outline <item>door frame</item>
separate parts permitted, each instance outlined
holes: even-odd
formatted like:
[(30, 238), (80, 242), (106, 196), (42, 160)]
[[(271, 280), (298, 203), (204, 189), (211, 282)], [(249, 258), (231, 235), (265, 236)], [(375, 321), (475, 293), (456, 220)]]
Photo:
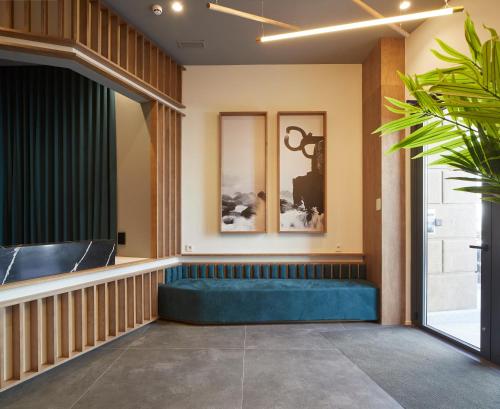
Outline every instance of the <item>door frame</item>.
[[(492, 361), (491, 351), (492, 335), (492, 302), (496, 298), (491, 296), (493, 291), (492, 274), (492, 251), (483, 251), (481, 257), (481, 346), (479, 350), (443, 332), (428, 326), (425, 321), (426, 315), (426, 288), (425, 265), (426, 256), (424, 242), (424, 194), (426, 181), (424, 177), (424, 161), (421, 157), (417, 159), (411, 159), (410, 171), (411, 185), (411, 315), (413, 325), (442, 339), (470, 353)], [(492, 218), (492, 205), (483, 201), (482, 241), (491, 247), (492, 235), (495, 231), (492, 227), (492, 220), (496, 221), (496, 234), (500, 241), (500, 204), (496, 213), (498, 217)], [(500, 299), (496, 305), (498, 321), (498, 329), (500, 330)], [(412, 157), (422, 152), (422, 148), (415, 148), (410, 151)], [(500, 277), (496, 285), (498, 294), (500, 294)], [(497, 351), (496, 363), (500, 363), (500, 351)], [(500, 254), (495, 257), (497, 261), (496, 266), (500, 266)], [(498, 334), (495, 342), (500, 343), (500, 334)], [(418, 128), (412, 128), (413, 132)]]

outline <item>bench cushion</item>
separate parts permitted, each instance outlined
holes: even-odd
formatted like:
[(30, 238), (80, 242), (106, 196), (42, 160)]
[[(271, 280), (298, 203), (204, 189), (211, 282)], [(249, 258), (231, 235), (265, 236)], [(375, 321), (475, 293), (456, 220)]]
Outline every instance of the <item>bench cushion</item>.
[(161, 318), (196, 323), (244, 323), (294, 321), (345, 320), (374, 320), (378, 319), (377, 308), (377, 288), (368, 281), (360, 280), (271, 279), (181, 279), (159, 287), (159, 314)]

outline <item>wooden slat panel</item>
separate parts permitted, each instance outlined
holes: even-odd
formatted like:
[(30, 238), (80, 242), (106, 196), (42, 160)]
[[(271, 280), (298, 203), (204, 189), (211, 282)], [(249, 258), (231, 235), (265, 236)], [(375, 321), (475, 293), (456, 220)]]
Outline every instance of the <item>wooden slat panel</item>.
[(45, 299), (45, 330), (46, 344), (45, 342), (46, 350), (46, 364), (55, 364), (57, 360), (58, 353), (57, 342), (58, 326), (57, 313), (57, 300), (56, 296), (52, 296)]
[(165, 65), (165, 57), (163, 53), (159, 50), (158, 51), (158, 72), (157, 70), (158, 83), (157, 87), (161, 92), (165, 92), (164, 88), (165, 86), (165, 77), (164, 73), (165, 73), (164, 69)]
[(68, 293), (59, 294), (60, 323), (59, 330), (60, 343), (61, 347), (60, 356), (67, 359), (70, 355), (71, 350), (70, 347), (70, 320), (71, 316), (70, 307), (70, 298)]
[(135, 316), (135, 281), (134, 277), (130, 277), (126, 279), (127, 287), (127, 324), (128, 328), (134, 328), (136, 319)]
[(163, 256), (167, 256), (170, 255), (171, 228), (170, 227), (172, 218), (171, 217), (171, 207), (170, 203), (172, 194), (170, 172), (171, 160), (170, 151), (172, 128), (170, 108), (165, 107), (164, 114), (164, 128), (163, 141), (164, 145), (162, 158), (164, 179), (162, 186), (164, 191), (163, 204), (163, 208), (164, 221), (163, 225), (164, 247), (164, 251)]
[(136, 76), (142, 79), (144, 79), (144, 41), (143, 36), (138, 34), (136, 38)]
[(95, 328), (96, 322), (95, 317), (97, 312), (95, 306), (96, 301), (95, 292), (95, 287), (92, 286), (85, 289), (86, 305), (86, 346), (94, 346), (96, 341), (96, 334)]
[(107, 314), (107, 303), (106, 284), (101, 284), (97, 286), (97, 329), (98, 327), (97, 336), (97, 341), (106, 341), (108, 321)]
[(62, 31), (61, 36), (67, 39), (72, 38), (72, 23), (73, 19), (72, 17), (73, 11), (72, 4), (72, 0), (57, 0), (62, 3), (62, 8), (62, 12), (60, 15)]
[(125, 332), (127, 328), (127, 300), (126, 281), (123, 279), (118, 281), (118, 321), (118, 332)]
[(51, 0), (47, 2), (47, 14), (46, 33), (50, 36), (60, 38), (62, 38), (64, 28), (62, 18), (63, 20), (63, 12), (64, 2), (60, 0)]
[(100, 52), (103, 57), (110, 59), (110, 21), (109, 12), (106, 8), (101, 8), (100, 11)]
[(171, 96), (171, 67), (172, 63), (171, 58), (166, 55), (165, 56), (165, 88), (164, 93), (170, 96)]
[(158, 276), (159, 272), (155, 271), (151, 273), (150, 298), (151, 300), (151, 314), (153, 319), (157, 317), (158, 315)]
[(13, 27), (13, 0), (6, 0), (4, 1), (0, 1), (0, 26), (3, 28), (12, 29)]
[(135, 299), (136, 315), (136, 323), (138, 324), (142, 324), (143, 322), (143, 282), (142, 277), (143, 276), (139, 275), (135, 277), (135, 293), (136, 301)]
[(73, 330), (74, 338), (73, 343), (74, 347), (74, 351), (80, 352), (83, 351), (84, 344), (83, 339), (83, 303), (82, 290), (75, 290), (72, 295), (73, 297)]
[(169, 204), (170, 211), (169, 220), (170, 229), (169, 236), (169, 255), (174, 255), (176, 252), (176, 244), (175, 240), (176, 234), (177, 195), (176, 186), (176, 141), (177, 129), (176, 112), (172, 109), (170, 112), (171, 117), (170, 120), (170, 133), (169, 164), (169, 173), (170, 178), (169, 187), (170, 191)]
[(158, 88), (159, 88), (158, 83), (158, 65), (159, 61), (158, 56), (158, 49), (156, 46), (152, 46), (151, 51), (151, 79), (150, 81), (153, 87)]
[(177, 86), (176, 93), (176, 98), (178, 101), (182, 101), (182, 74), (183, 70), (182, 66), (178, 65), (177, 67), (177, 71), (176, 82), (177, 80), (176, 88)]
[(34, 300), (29, 303), (30, 309), (30, 370), (36, 372), (40, 370), (42, 362), (42, 341), (41, 337), (42, 333), (42, 304), (41, 300)]
[(100, 51), (100, 30), (101, 26), (100, 21), (100, 5), (98, 0), (90, 0), (90, 48), (99, 53)]
[(128, 61), (127, 68), (129, 72), (135, 75), (136, 75), (136, 66), (137, 62), (136, 53), (137, 52), (136, 47), (136, 32), (134, 29), (130, 28), (128, 30), (127, 49)]
[(71, 2), (71, 39), (74, 41), (79, 41), (80, 29), (80, 2), (79, 0), (70, 0)]
[(176, 185), (175, 189), (176, 193), (176, 213), (175, 217), (176, 221), (175, 233), (175, 237), (176, 247), (175, 245), (176, 254), (179, 255), (182, 253), (181, 248), (181, 192), (182, 185), (181, 184), (181, 173), (182, 165), (181, 167), (182, 149), (182, 116), (177, 113), (176, 116), (176, 169), (175, 173), (176, 177)]
[(22, 0), (20, 1), (18, 0), (13, 2), (12, 16), (13, 18), (13, 28), (20, 31), (29, 32), (29, 21), (30, 17), (29, 8), (29, 2)]
[(128, 27), (126, 23), (121, 23), (119, 26), (119, 63), (121, 67), (127, 70), (128, 68)]
[(119, 29), (120, 29), (118, 17), (115, 15), (111, 15), (110, 20), (110, 47), (109, 52), (110, 58), (113, 63), (119, 64), (120, 40)]
[(147, 83), (151, 83), (151, 44), (148, 40), (144, 40), (144, 48), (143, 52), (144, 56), (143, 69), (143, 78)]
[(144, 320), (147, 321), (151, 320), (151, 273), (147, 273), (143, 275), (143, 295), (144, 301), (143, 306), (144, 304), (143, 312)]
[(78, 26), (79, 30), (78, 41), (85, 45), (89, 45), (89, 36), (88, 38), (89, 32), (89, 0), (79, 0), (79, 22)]
[(24, 368), (24, 351), (25, 313), (24, 304), (12, 306), (12, 378), (16, 380), (22, 379)]
[(177, 98), (177, 65), (172, 59), (171, 62), (170, 83), (170, 96), (175, 99)]
[(117, 334), (118, 315), (117, 306), (117, 283), (114, 281), (107, 283), (108, 311), (107, 309), (108, 319), (108, 330), (107, 334), (110, 336), (116, 336)]

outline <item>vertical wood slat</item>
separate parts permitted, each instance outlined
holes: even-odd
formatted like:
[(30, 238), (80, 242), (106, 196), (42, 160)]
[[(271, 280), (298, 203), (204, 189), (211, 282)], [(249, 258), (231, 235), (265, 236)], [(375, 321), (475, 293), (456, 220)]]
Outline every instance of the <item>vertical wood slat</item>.
[(157, 74), (158, 82), (157, 87), (160, 91), (164, 93), (165, 91), (164, 87), (165, 81), (164, 71), (165, 63), (165, 58), (163, 53), (159, 50), (158, 51), (158, 59)]
[(170, 195), (169, 205), (170, 209), (170, 217), (169, 223), (170, 227), (169, 238), (169, 255), (173, 256), (176, 252), (176, 243), (175, 239), (176, 235), (176, 221), (177, 207), (176, 177), (176, 141), (177, 129), (176, 112), (173, 110), (170, 111), (170, 131), (169, 162), (169, 172), (168, 172), (170, 179), (169, 183)]
[(110, 46), (109, 53), (111, 61), (116, 64), (119, 64), (120, 42), (120, 35), (119, 31), (120, 29), (118, 17), (115, 15), (111, 15), (110, 20)]
[(73, 297), (73, 304), (74, 308), (73, 313), (73, 325), (74, 333), (73, 331), (74, 338), (73, 343), (75, 351), (79, 352), (83, 351), (84, 346), (83, 337), (83, 303), (82, 290), (75, 290), (72, 295)]
[(143, 292), (144, 304), (143, 312), (144, 320), (147, 321), (151, 320), (151, 273), (145, 273), (143, 276)]
[(84, 45), (89, 45), (89, 0), (79, 0), (79, 20), (78, 29), (79, 27), (78, 41)]
[(127, 301), (126, 280), (122, 279), (118, 281), (118, 294), (117, 298), (118, 298), (117, 302), (118, 306), (118, 332), (125, 332), (127, 328)]
[(19, 304), (12, 306), (12, 376), (13, 380), (21, 380), (24, 372), (24, 345), (25, 343), (24, 339), (25, 331), (25, 311), (24, 304)]
[(68, 293), (64, 293), (59, 295), (60, 322), (59, 331), (60, 343), (61, 347), (60, 356), (67, 359), (70, 355), (70, 320), (71, 316), (70, 307), (70, 298)]
[(182, 66), (178, 65), (177, 67), (176, 84), (176, 98), (180, 103), (182, 100), (182, 74), (183, 70)]
[(170, 256), (170, 245), (171, 237), (170, 233), (171, 215), (171, 206), (170, 204), (172, 192), (170, 181), (170, 172), (169, 174), (171, 164), (170, 149), (172, 131), (171, 130), (171, 114), (169, 108), (165, 107), (164, 112), (164, 120), (163, 149), (162, 156), (164, 180), (162, 186), (164, 192), (163, 203), (163, 207), (164, 221), (163, 225), (164, 247), (164, 256)]
[(159, 88), (158, 73), (158, 68), (159, 61), (158, 54), (159, 50), (156, 46), (152, 46), (151, 49), (151, 81), (150, 81), (152, 86), (158, 89)]
[(135, 328), (135, 290), (136, 292), (135, 285), (135, 281), (134, 277), (129, 277), (126, 279), (127, 295), (127, 328)]
[(107, 335), (111, 336), (113, 337), (117, 335), (118, 318), (117, 301), (117, 281), (112, 281), (107, 284), (107, 290), (108, 308), (107, 312), (108, 316), (108, 328)]
[(71, 2), (71, 39), (78, 42), (79, 41), (80, 29), (80, 7), (79, 0), (70, 0)]
[(130, 73), (136, 75), (137, 60), (136, 53), (137, 52), (136, 47), (136, 31), (130, 27), (128, 30), (127, 47), (127, 51), (128, 59), (127, 68)]
[(110, 59), (110, 20), (109, 13), (108, 9), (104, 8), (100, 8), (100, 52), (103, 57)]
[(161, 256), (160, 245), (160, 226), (159, 213), (160, 193), (160, 188), (158, 182), (159, 178), (160, 166), (159, 156), (160, 152), (160, 144), (159, 139), (161, 124), (159, 121), (159, 116), (160, 104), (156, 101), (149, 102), (150, 113), (149, 132), (151, 140), (150, 163), (151, 187), (151, 209), (150, 213), (151, 221), (151, 237), (151, 256), (154, 258)]
[(93, 286), (85, 289), (86, 305), (86, 346), (94, 346), (96, 341), (95, 326), (95, 316), (96, 312), (95, 305), (95, 287)]
[(144, 38), (143, 53), (143, 78), (147, 83), (151, 83), (151, 43), (145, 39)]
[[(40, 371), (42, 363), (42, 338), (41, 340), (42, 332), (42, 300), (34, 300), (29, 303), (30, 315), (30, 371), (36, 372)], [(0, 358), (0, 364), (2, 361)]]
[(150, 287), (151, 295), (150, 294), (151, 300), (151, 315), (152, 319), (157, 318), (158, 314), (158, 274), (161, 274), (157, 271), (153, 271), (151, 274), (151, 283)]
[(8, 0), (4, 1), (0, 1), (0, 26), (5, 28), (12, 29), (14, 25), (13, 19), (13, 7), (14, 1), (12, 0)]
[(97, 290), (97, 341), (105, 341), (108, 333), (107, 329), (108, 325), (107, 308), (107, 299), (106, 284), (100, 284), (96, 286)]
[(136, 76), (142, 79), (144, 79), (144, 39), (142, 35), (137, 34), (136, 39)]
[(128, 66), (128, 27), (126, 23), (120, 23), (119, 26), (119, 64), (123, 69), (127, 70)]
[(165, 78), (165, 93), (170, 96), (171, 96), (171, 67), (172, 63), (171, 58), (165, 55), (165, 74), (164, 72)]
[(90, 48), (99, 53), (100, 51), (100, 19), (100, 5), (99, 0), (90, 0), (90, 22), (89, 26)]
[(135, 294), (136, 300), (135, 304), (136, 310), (136, 323), (138, 324), (142, 324), (143, 322), (143, 279), (142, 275), (137, 275), (135, 278)]
[(182, 152), (182, 116), (178, 113), (176, 113), (176, 169), (175, 173), (176, 177), (176, 185), (175, 189), (176, 193), (176, 219), (175, 240), (176, 244), (175, 249), (175, 253), (179, 256), (181, 253), (181, 213), (182, 209), (181, 204), (181, 191), (182, 187), (181, 180), (181, 176), (182, 168), (181, 164)]
[(46, 298), (46, 308), (45, 312), (46, 328), (46, 363), (50, 365), (51, 364), (55, 364), (57, 360), (58, 352), (57, 338), (58, 332), (57, 307), (57, 296), (51, 296)]

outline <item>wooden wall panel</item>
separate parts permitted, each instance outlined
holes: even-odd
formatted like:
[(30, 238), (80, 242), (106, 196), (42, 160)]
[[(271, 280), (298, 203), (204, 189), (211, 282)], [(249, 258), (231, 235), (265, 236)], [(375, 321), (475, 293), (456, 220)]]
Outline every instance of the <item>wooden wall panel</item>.
[[(395, 117), (383, 108), (386, 96), (404, 100), (404, 85), (398, 80), (397, 71), (404, 72), (404, 39), (381, 38), (363, 64), (362, 90), (363, 98), (363, 242), (369, 280), (377, 284), (380, 289), (380, 312), (382, 324), (400, 324), (404, 322), (404, 297), (405, 243), (404, 184), (404, 153), (389, 155), (384, 154), (389, 147), (401, 139), (402, 134), (396, 134), (382, 139), (371, 133), (381, 125)], [(381, 209), (376, 209), (376, 200), (380, 199)]]

